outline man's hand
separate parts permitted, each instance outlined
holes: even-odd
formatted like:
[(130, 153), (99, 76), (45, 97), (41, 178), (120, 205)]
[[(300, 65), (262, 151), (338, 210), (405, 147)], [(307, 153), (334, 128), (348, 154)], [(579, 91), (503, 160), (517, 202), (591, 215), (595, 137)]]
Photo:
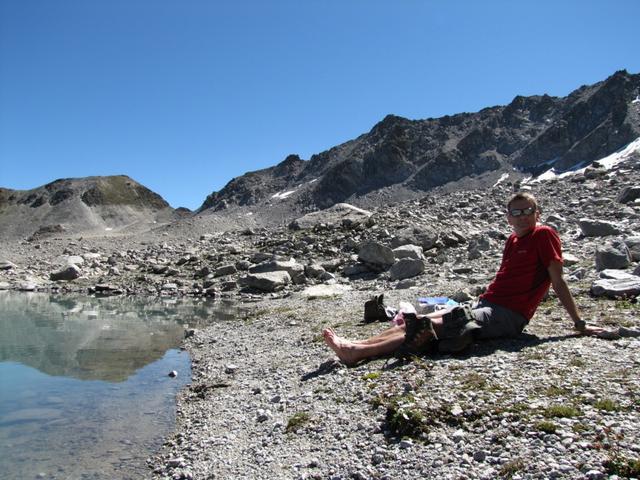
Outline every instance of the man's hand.
[(586, 326), (582, 329), (577, 331), (582, 335), (597, 335), (606, 331), (608, 331), (600, 327), (585, 325)]
[(600, 327), (586, 325), (583, 329), (578, 332), (582, 335), (595, 336), (600, 338), (607, 339), (615, 339), (620, 338), (620, 335), (615, 331), (608, 330)]

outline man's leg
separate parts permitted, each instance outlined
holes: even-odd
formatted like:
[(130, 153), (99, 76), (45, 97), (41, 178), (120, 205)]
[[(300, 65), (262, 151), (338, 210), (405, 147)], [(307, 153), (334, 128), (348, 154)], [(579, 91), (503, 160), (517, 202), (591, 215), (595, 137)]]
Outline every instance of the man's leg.
[[(391, 336), (395, 336), (398, 329), (402, 330), (404, 335), (405, 328), (404, 324), (399, 326), (395, 325), (377, 335), (368, 338), (364, 340), (353, 340), (352, 343), (363, 344), (368, 344), (377, 343), (382, 340)], [(446, 313), (450, 311), (450, 309), (442, 310), (425, 315), (427, 317), (431, 319), (431, 323), (437, 335), (441, 334), (442, 330), (442, 316)], [(423, 315), (418, 315), (418, 317), (422, 317)]]
[(373, 344), (378, 343), (390, 337), (395, 337), (398, 333), (399, 329), (402, 333), (403, 336), (405, 331), (404, 325), (394, 325), (377, 335), (368, 338), (363, 340), (355, 340), (351, 343), (362, 344)]
[(362, 360), (391, 354), (400, 347), (404, 341), (405, 332), (403, 328), (399, 327), (395, 327), (390, 329), (378, 336), (366, 340), (372, 343), (358, 343), (349, 341), (340, 337), (331, 329), (325, 329), (323, 332), (325, 342), (334, 351), (341, 361), (347, 365), (354, 365)]

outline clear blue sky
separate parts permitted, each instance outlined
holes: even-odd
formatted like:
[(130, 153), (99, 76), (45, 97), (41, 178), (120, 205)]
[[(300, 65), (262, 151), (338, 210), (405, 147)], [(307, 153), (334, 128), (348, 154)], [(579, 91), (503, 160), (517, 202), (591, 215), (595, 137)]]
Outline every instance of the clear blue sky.
[(199, 207), (207, 195), (246, 172), (275, 165), (294, 152), (304, 159), (368, 131), (389, 113), (415, 119), (434, 117), (509, 103), (515, 95), (550, 94), (562, 97), (581, 85), (601, 81), (619, 69), (640, 73), (640, 0), (484, 0), (232, 0), (0, 0), (0, 187), (29, 190), (58, 178), (126, 174), (163, 196), (173, 206)]

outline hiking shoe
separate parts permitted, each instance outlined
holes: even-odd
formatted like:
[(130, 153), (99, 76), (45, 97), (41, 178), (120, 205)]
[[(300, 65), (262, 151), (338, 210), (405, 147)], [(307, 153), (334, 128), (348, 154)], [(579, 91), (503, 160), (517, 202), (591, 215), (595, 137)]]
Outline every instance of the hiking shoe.
[(364, 322), (368, 323), (376, 321), (389, 321), (394, 317), (396, 313), (395, 309), (385, 306), (383, 301), (384, 293), (373, 297), (369, 300), (365, 302), (364, 309)]
[(432, 348), (437, 337), (430, 318), (426, 316), (422, 316), (418, 317), (415, 313), (404, 313), (405, 327), (405, 340), (395, 353), (398, 358), (407, 358), (416, 355), (423, 355), (429, 352)]

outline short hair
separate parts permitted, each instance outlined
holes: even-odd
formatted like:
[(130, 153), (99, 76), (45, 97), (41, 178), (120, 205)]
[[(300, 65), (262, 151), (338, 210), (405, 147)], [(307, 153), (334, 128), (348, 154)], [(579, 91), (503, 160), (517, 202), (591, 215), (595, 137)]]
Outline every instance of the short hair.
[(541, 210), (537, 201), (534, 195), (528, 192), (521, 191), (514, 194), (509, 200), (507, 204), (507, 210), (509, 210), (512, 203), (519, 200), (526, 200), (533, 204), (536, 210), (536, 211), (540, 212)]

